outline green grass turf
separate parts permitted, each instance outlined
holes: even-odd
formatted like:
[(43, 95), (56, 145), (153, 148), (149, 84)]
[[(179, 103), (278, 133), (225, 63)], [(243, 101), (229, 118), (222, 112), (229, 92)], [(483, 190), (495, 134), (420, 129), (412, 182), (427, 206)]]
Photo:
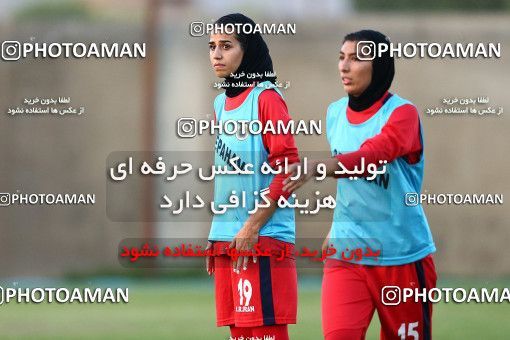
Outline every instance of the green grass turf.
[[(11, 303), (0, 306), (0, 339), (149, 339), (153, 338), (168, 339), (228, 339), (228, 328), (215, 328), (215, 313), (212, 280), (194, 279), (176, 281), (120, 284), (110, 284), (111, 287), (129, 287), (129, 304), (21, 304)], [(434, 305), (433, 326), (433, 335), (435, 339), (510, 339), (510, 304), (468, 304), (440, 303)], [(300, 281), (298, 320), (298, 324), (290, 326), (291, 339), (322, 339), (320, 308), (320, 279)], [(446, 287), (509, 286), (510, 281), (465, 283), (466, 281), (442, 281), (440, 286)], [(379, 325), (376, 315), (369, 329), (367, 339), (378, 339)]]

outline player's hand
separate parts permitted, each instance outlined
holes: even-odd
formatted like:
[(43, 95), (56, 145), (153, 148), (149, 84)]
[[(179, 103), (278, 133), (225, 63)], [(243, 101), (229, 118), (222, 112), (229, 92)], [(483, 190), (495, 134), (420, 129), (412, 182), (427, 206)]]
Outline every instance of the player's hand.
[[(306, 174), (304, 174), (305, 167), (303, 162), (299, 163), (294, 163), (290, 165), (289, 164), (288, 173), (289, 176), (283, 181), (283, 191), (292, 192), (298, 189), (304, 184), (311, 178), (316, 175), (317, 169), (317, 161), (307, 160)], [(290, 178), (297, 176), (298, 172), (301, 175), (297, 178), (293, 179)]]
[[(214, 264), (214, 256), (206, 256), (206, 270), (209, 276), (213, 274), (214, 272), (215, 267)], [(205, 249), (207, 251), (212, 248), (212, 244), (213, 245), (209, 240)]]
[[(230, 245), (230, 248), (235, 248), (237, 252), (246, 251), (253, 251), (253, 247), (258, 241), (258, 228), (256, 228), (247, 222), (240, 230), (234, 238)], [(233, 269), (238, 275), (240, 272), (241, 265), (244, 271), (247, 269), (248, 262), (249, 260), (249, 256), (240, 256), (235, 260), (233, 262)], [(253, 263), (257, 262), (256, 256), (253, 256)]]

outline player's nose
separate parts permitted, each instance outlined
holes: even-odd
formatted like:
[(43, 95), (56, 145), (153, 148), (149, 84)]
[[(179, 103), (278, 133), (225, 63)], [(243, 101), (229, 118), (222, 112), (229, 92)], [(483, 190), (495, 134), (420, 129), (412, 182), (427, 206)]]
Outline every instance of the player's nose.
[(217, 47), (216, 47), (213, 52), (213, 58), (216, 59), (220, 59), (222, 58), (221, 49)]

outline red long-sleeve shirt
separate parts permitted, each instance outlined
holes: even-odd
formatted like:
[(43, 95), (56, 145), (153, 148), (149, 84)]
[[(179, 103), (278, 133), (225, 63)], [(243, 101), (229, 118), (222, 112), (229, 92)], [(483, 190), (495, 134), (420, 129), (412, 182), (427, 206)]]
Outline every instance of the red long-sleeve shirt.
[[(292, 133), (282, 134), (264, 133), (262, 137), (263, 144), (268, 153), (268, 163), (275, 169), (277, 161), (283, 166), (285, 158), (287, 158), (288, 165), (300, 161), (297, 148)], [(286, 104), (282, 97), (275, 90), (266, 90), (259, 95), (258, 102), (258, 118), (262, 127), (266, 126), (266, 122), (270, 120), (273, 124), (273, 126), (277, 126), (277, 121), (283, 121), (285, 124), (291, 120)], [(291, 193), (282, 191), (283, 184), (283, 180), (288, 176), (282, 172), (274, 177), (269, 187), (268, 197), (276, 201), (282, 196), (288, 198)], [(225, 110), (231, 110), (235, 109), (241, 105), (254, 87), (250, 87), (235, 97), (226, 97)]]
[[(353, 170), (356, 166), (361, 167), (361, 158), (364, 157), (367, 165), (373, 163), (379, 166), (379, 160), (385, 160), (389, 163), (400, 157), (405, 157), (408, 163), (413, 164), (419, 161), (421, 156), (422, 147), (420, 139), (420, 125), (418, 112), (415, 106), (411, 104), (406, 104), (399, 107), (393, 111), (380, 133), (366, 140), (357, 151), (335, 156), (344, 166), (347, 170)], [(374, 115), (382, 106), (389, 93), (387, 92), (381, 99), (365, 110), (358, 112), (347, 108), (347, 119), (352, 124), (359, 124), (364, 122)], [(348, 174), (336, 175), (337, 178), (350, 176)], [(361, 176), (369, 176), (368, 171)]]

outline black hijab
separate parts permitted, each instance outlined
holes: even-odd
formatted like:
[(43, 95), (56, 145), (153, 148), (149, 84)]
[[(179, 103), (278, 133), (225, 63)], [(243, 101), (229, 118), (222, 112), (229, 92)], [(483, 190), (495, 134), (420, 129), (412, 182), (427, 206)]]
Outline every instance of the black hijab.
[[(371, 82), (365, 91), (357, 97), (350, 95), (348, 104), (351, 109), (355, 111), (361, 111), (366, 109), (373, 105), (376, 101), (380, 99), (390, 87), (393, 79), (395, 71), (394, 58), (390, 54), (389, 49), (380, 56), (377, 55), (372, 61), (372, 78)], [(376, 46), (382, 43), (388, 43), (390, 42), (388, 37), (381, 33), (373, 30), (363, 30), (351, 33), (345, 36), (344, 41), (353, 41), (357, 42), (362, 41), (369, 41), (374, 42)]]
[[(250, 84), (255, 80), (261, 82), (268, 80), (274, 84), (277, 76), (266, 76), (265, 72), (274, 73), (273, 70), (272, 60), (267, 46), (259, 32), (245, 34), (244, 29), (239, 29), (235, 34), (236, 39), (239, 41), (243, 50), (243, 58), (235, 74), (238, 75), (244, 72), (245, 76), (237, 78), (229, 77), (224, 78), (227, 85), (225, 94), (229, 97), (235, 97), (246, 89), (246, 87), (232, 87), (232, 85), (240, 82)], [(251, 19), (242, 14), (235, 13), (221, 17), (214, 24), (233, 24), (252, 25), (251, 29), (245, 31), (254, 32), (256, 23)], [(262, 78), (248, 79), (247, 75), (254, 73), (262, 74)]]

